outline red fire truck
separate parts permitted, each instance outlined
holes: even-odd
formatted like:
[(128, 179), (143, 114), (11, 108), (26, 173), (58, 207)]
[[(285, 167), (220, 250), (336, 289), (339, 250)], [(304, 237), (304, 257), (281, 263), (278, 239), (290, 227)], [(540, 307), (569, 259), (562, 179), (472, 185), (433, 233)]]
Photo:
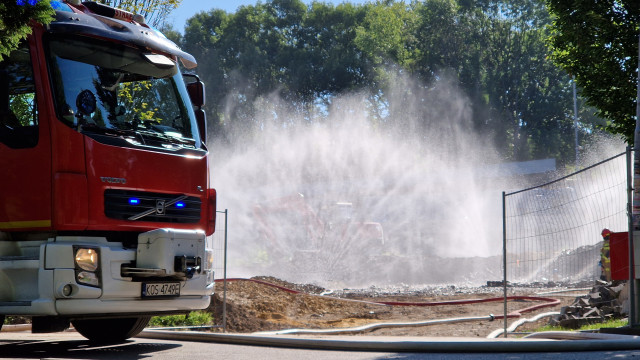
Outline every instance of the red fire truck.
[(9, 314), (32, 317), (32, 332), (62, 331), (72, 325), (84, 336), (92, 340), (111, 341), (122, 340), (141, 332), (152, 315), (187, 312), (208, 307), (213, 289), (212, 251), (209, 243), (215, 226), (216, 192), (210, 188), (204, 112), (204, 87), (197, 77), (179, 73), (178, 61), (187, 69), (196, 67), (196, 60), (145, 23), (143, 17), (92, 2), (59, 0), (51, 2), (56, 10), (55, 20), (47, 26), (34, 24), (32, 35), (0, 63), (0, 304), (0, 320)]

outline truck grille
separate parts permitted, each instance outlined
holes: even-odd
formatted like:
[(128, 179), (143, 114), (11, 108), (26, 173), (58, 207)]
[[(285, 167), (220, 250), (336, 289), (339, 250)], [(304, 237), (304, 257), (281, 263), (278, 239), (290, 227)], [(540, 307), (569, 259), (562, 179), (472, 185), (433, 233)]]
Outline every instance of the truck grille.
[[(105, 215), (110, 218), (122, 220), (171, 223), (198, 223), (200, 219), (201, 205), (201, 200), (197, 197), (189, 196), (185, 196), (181, 194), (169, 194), (134, 191), (107, 189), (104, 194), (104, 201)], [(177, 201), (180, 197), (185, 197)]]

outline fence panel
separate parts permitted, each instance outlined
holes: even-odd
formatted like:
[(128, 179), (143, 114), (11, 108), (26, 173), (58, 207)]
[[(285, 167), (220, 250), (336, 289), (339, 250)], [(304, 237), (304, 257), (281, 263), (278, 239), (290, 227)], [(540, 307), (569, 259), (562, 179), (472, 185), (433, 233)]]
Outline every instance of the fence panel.
[(503, 219), (505, 228), (507, 280), (512, 283), (558, 282), (563, 283), (577, 283), (583, 281), (591, 281), (600, 277), (599, 259), (602, 242), (601, 232), (605, 227), (614, 232), (627, 231), (628, 226), (627, 207), (627, 177), (626, 152), (567, 176), (539, 186), (509, 193), (504, 195), (504, 210)]

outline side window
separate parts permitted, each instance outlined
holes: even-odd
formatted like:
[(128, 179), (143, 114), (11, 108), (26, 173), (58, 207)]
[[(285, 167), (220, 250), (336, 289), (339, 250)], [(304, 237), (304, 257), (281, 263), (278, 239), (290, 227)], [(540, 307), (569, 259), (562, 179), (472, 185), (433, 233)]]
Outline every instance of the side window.
[(0, 142), (12, 148), (27, 148), (36, 146), (38, 142), (38, 114), (33, 73), (28, 47), (23, 43), (20, 48), (14, 51), (0, 63)]

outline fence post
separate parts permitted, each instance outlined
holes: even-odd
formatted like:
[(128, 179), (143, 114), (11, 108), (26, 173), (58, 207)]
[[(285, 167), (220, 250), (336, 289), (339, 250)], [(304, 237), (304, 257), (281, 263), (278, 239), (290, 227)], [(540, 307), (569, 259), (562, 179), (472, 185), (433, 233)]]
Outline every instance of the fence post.
[(626, 154), (627, 176), (627, 209), (629, 225), (628, 226), (628, 255), (629, 277), (629, 328), (637, 327), (636, 314), (635, 283), (635, 276), (634, 272), (635, 267), (634, 260), (634, 245), (633, 237), (634, 239), (633, 212), (633, 194), (634, 190), (633, 185), (633, 174), (632, 159), (631, 155), (632, 149), (628, 145)]
[(507, 275), (507, 255), (506, 232), (506, 195), (503, 190), (502, 195), (503, 231), (503, 280), (504, 300), (503, 298), (504, 306), (504, 337), (507, 338)]
[(226, 310), (227, 300), (227, 264), (228, 228), (228, 208), (223, 211), (216, 211), (216, 213), (224, 214), (225, 217), (224, 222), (224, 233), (223, 256), (223, 296), (222, 319), (222, 328), (224, 333), (226, 333), (226, 328), (227, 320), (226, 322), (227, 314)]
[[(640, 189), (636, 188), (637, 181), (636, 180), (638, 176), (637, 173), (640, 172), (640, 139), (640, 35), (638, 38), (639, 43), (638, 54), (638, 64), (636, 103), (636, 115), (634, 133), (634, 152), (633, 183), (634, 190), (632, 211), (633, 215), (632, 225), (633, 231), (633, 242), (635, 245), (636, 231), (640, 221), (640, 214), (637, 212), (640, 205), (638, 197), (640, 197)], [(634, 275), (634, 276), (629, 278), (630, 286), (630, 310), (632, 302), (634, 307), (638, 305), (638, 300), (637, 296), (631, 294), (631, 290), (635, 288), (635, 285), (639, 284), (635, 276), (635, 271), (629, 273)], [(637, 313), (633, 319), (630, 313), (630, 318), (629, 325), (638, 324)], [(629, 253), (631, 254), (635, 249), (630, 246)], [(633, 264), (635, 269), (635, 263), (630, 262), (629, 267)], [(633, 284), (634, 288), (630, 285)]]
[(226, 333), (226, 329), (227, 321), (226, 322), (227, 315), (226, 311), (227, 299), (227, 254), (228, 236), (227, 238), (228, 232), (228, 209), (225, 209), (224, 213), (225, 215), (225, 221), (224, 244), (224, 277), (223, 284), (224, 282), (223, 291), (223, 333)]

